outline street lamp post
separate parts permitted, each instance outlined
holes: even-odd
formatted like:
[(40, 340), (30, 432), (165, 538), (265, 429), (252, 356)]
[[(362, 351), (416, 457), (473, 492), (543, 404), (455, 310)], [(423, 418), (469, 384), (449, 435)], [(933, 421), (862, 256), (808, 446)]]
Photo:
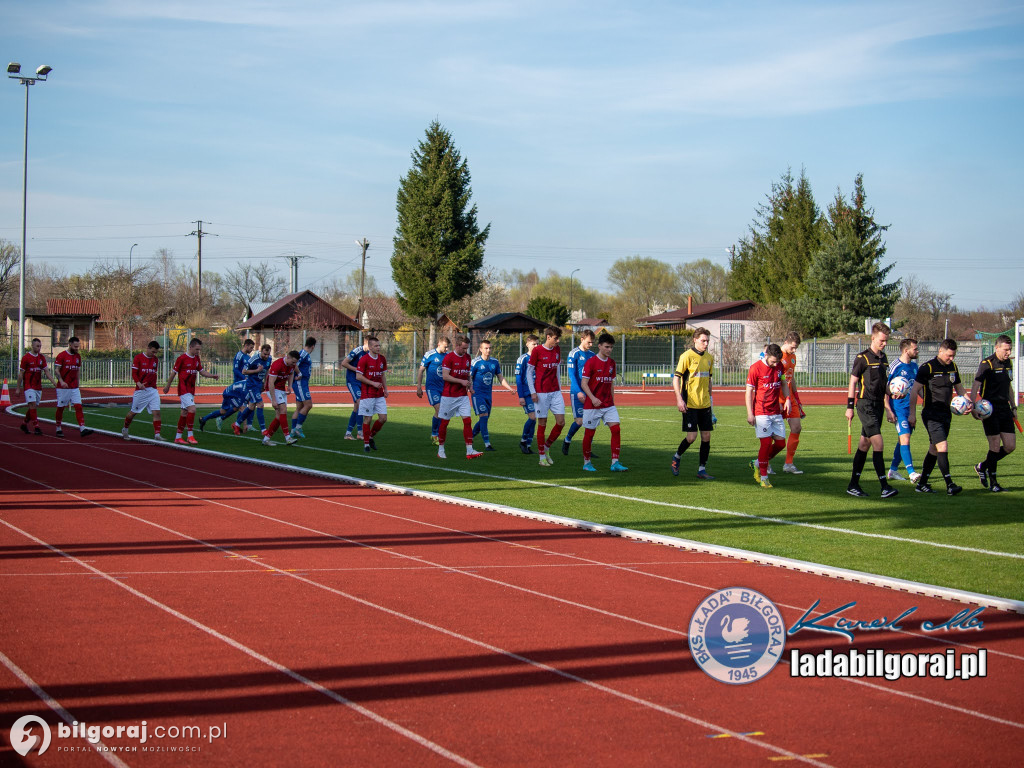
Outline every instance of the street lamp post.
[(24, 155), (23, 166), (23, 198), (22, 245), (20, 263), (19, 316), (18, 355), (25, 350), (25, 310), (26, 258), (27, 232), (27, 163), (28, 141), (29, 87), (39, 81), (45, 81), (53, 68), (47, 65), (43, 65), (37, 68), (35, 76), (21, 75), (21, 65), (16, 62), (10, 62), (7, 68), (8, 77), (19, 80), (25, 87)]
[(133, 332), (134, 310), (134, 282), (132, 270), (132, 253), (135, 247), (139, 247), (137, 243), (131, 246), (129, 254), (129, 313), (128, 317), (129, 331), (129, 352), (133, 351)]

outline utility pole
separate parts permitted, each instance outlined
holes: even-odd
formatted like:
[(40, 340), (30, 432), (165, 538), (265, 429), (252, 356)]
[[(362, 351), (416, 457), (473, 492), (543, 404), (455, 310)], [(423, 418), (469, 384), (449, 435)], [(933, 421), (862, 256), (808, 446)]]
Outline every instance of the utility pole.
[(212, 233), (204, 232), (202, 228), (203, 223), (202, 220), (196, 220), (197, 229), (191, 232), (189, 236), (197, 236), (198, 240), (198, 267), (197, 269), (198, 283), (197, 287), (199, 296), (201, 297), (202, 289), (202, 238), (205, 236), (217, 236)]
[(309, 258), (309, 255), (292, 253), (283, 257), (289, 262), (290, 284), (290, 293), (298, 293), (298, 263), (303, 259)]
[(361, 240), (355, 240), (356, 244), (362, 248), (362, 261), (360, 281), (360, 290), (359, 299), (356, 316), (357, 323), (361, 323), (363, 301), (364, 299), (365, 271), (366, 254), (370, 243), (365, 237)]

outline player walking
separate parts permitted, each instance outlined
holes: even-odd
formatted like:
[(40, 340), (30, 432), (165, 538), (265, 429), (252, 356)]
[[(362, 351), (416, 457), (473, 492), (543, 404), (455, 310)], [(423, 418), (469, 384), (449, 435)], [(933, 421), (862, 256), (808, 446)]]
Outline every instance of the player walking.
[(891, 330), (885, 323), (877, 322), (872, 327), (870, 346), (857, 355), (852, 368), (848, 393), (846, 417), (851, 426), (855, 410), (862, 424), (862, 431), (854, 458), (851, 478), (847, 491), (849, 495), (860, 497), (869, 496), (861, 488), (859, 482), (867, 457), (867, 447), (873, 447), (873, 465), (881, 485), (881, 498), (890, 498), (897, 495), (898, 491), (889, 485), (884, 462), (884, 444), (881, 429), (883, 414), (892, 424), (897, 422), (891, 406), (887, 382), (888, 360), (884, 350)]
[(614, 385), (616, 377), (616, 362), (611, 357), (615, 341), (613, 336), (603, 332), (597, 340), (598, 353), (590, 357), (585, 364), (581, 376), (580, 384), (586, 399), (583, 405), (584, 410), (583, 423), (584, 427), (583, 454), (585, 471), (597, 472), (592, 463), (592, 443), (598, 425), (603, 421), (610, 428), (611, 472), (624, 472), (629, 470), (619, 462), (621, 440), (620, 435), (619, 415), (614, 404)]
[(892, 381), (899, 376), (914, 384), (918, 371), (918, 340), (906, 337), (900, 343), (900, 357), (888, 367), (887, 382), (890, 388), (890, 403), (896, 418), (896, 426), (898, 441), (894, 451), (891, 465), (887, 476), (889, 480), (900, 480), (905, 479), (898, 471), (901, 461), (906, 468), (910, 481), (916, 483), (921, 475), (915, 471), (910, 446), (910, 441), (913, 430), (909, 421), (911, 401), (910, 389), (898, 396), (894, 395), (891, 390)]
[(31, 341), (31, 351), (25, 354), (20, 361), (19, 371), (15, 393), (17, 396), (24, 388), (24, 398), (26, 406), (26, 415), (20, 427), (27, 435), (31, 426), (35, 435), (43, 434), (38, 422), (37, 408), (42, 396), (42, 375), (47, 378), (55, 388), (58, 386), (48, 369), (46, 358), (41, 352), (41, 340), (34, 337)]
[(434, 410), (431, 427), (431, 442), (435, 445), (439, 445), (439, 428), (440, 424), (439, 411), (440, 404), (445, 384), (441, 374), (441, 366), (450, 346), (450, 341), (447, 337), (443, 337), (438, 340), (436, 348), (423, 356), (417, 376), (416, 394), (421, 400), (423, 396), (423, 379), (426, 374), (426, 393), (428, 402)]
[(531, 446), (537, 424), (536, 415), (536, 408), (527, 379), (528, 363), (532, 351), (539, 343), (539, 337), (531, 333), (525, 339), (527, 351), (517, 359), (515, 370), (516, 393), (520, 404), (527, 417), (522, 432), (520, 443), (520, 448), (523, 454), (532, 454)]
[[(545, 332), (545, 342), (533, 348), (528, 359), (527, 380), (532, 399), (536, 406), (538, 447), (540, 454), (539, 465), (544, 466), (554, 466), (549, 449), (560, 433), (564, 425), (564, 399), (560, 388), (559, 371), (561, 353), (559, 343), (561, 332), (558, 328), (548, 327)], [(545, 442), (545, 431), (548, 411), (555, 415), (555, 426)]]
[(248, 368), (248, 364), (254, 352), (255, 346), (254, 339), (248, 338), (243, 341), (241, 350), (235, 354), (232, 366), (233, 382), (245, 381), (246, 377), (244, 371)]
[(439, 439), (438, 458), (446, 459), (445, 445), (448, 423), (455, 415), (461, 416), (463, 421), (463, 433), (466, 446), (466, 459), (478, 459), (482, 454), (474, 449), (469, 397), (474, 391), (470, 373), (471, 361), (467, 353), (468, 340), (464, 335), (455, 338), (455, 349), (444, 357), (441, 368), (442, 377), (445, 383), (438, 413), (441, 420), (438, 435)]
[(512, 386), (508, 383), (501, 372), (500, 362), (496, 359), (491, 357), (491, 341), (484, 339), (479, 346), (479, 356), (472, 361), (471, 368), (471, 374), (473, 389), (471, 400), (473, 411), (478, 415), (478, 420), (473, 429), (473, 435), (482, 434), (485, 444), (485, 449), (489, 451), (495, 450), (490, 441), (488, 427), (489, 418), (492, 408), (492, 397), (493, 383), (496, 378), (504, 388), (511, 392), (515, 391)]
[(706, 466), (710, 452), (710, 441), (714, 420), (712, 414), (712, 387), (711, 380), (714, 363), (713, 357), (709, 351), (710, 331), (701, 327), (694, 331), (691, 349), (686, 350), (680, 357), (672, 379), (672, 385), (676, 396), (677, 408), (682, 414), (684, 438), (680, 443), (671, 461), (672, 474), (678, 477), (681, 457), (696, 439), (699, 431), (701, 439), (697, 477), (703, 480), (716, 479), (707, 473)]
[(182, 434), (187, 428), (187, 444), (197, 445), (198, 441), (194, 437), (193, 428), (196, 408), (195, 403), (195, 389), (198, 376), (215, 380), (220, 378), (218, 374), (205, 371), (199, 355), (203, 342), (196, 337), (189, 342), (188, 351), (180, 355), (175, 361), (168, 379), (162, 391), (167, 394), (176, 376), (179, 383), (177, 389), (181, 408), (174, 442), (178, 444), (186, 444)]
[(68, 348), (57, 355), (54, 361), (54, 365), (59, 387), (56, 391), (57, 401), (55, 420), (56, 427), (55, 434), (58, 438), (63, 436), (62, 425), (63, 410), (70, 404), (73, 408), (82, 437), (92, 434), (93, 430), (86, 428), (83, 414), (79, 380), (81, 366), (80, 341), (78, 337), (71, 337), (68, 344)]
[(801, 336), (795, 332), (788, 333), (781, 346), (782, 354), (781, 363), (783, 367), (783, 374), (789, 388), (791, 400), (791, 407), (783, 410), (783, 416), (789, 424), (790, 432), (786, 447), (786, 453), (783, 471), (792, 474), (804, 474), (793, 463), (795, 453), (799, 444), (802, 425), (802, 420), (806, 415), (802, 406), (795, 382), (796, 362), (796, 357), (795, 353), (801, 342)]
[(353, 401), (353, 406), (344, 438), (345, 440), (363, 439), (361, 430), (362, 419), (359, 413), (359, 403), (362, 387), (357, 378), (358, 362), (369, 350), (365, 336), (362, 344), (352, 349), (349, 353), (341, 362), (342, 366), (347, 370), (346, 377), (346, 385)]
[(770, 344), (765, 351), (765, 359), (759, 359), (749, 368), (745, 392), (745, 400), (748, 424), (755, 427), (755, 433), (760, 443), (758, 458), (749, 462), (754, 472), (754, 480), (763, 488), (773, 488), (768, 478), (768, 465), (770, 460), (785, 448), (785, 428), (782, 416), (783, 409), (791, 407), (791, 402), (788, 384), (785, 380), (781, 363), (782, 350), (777, 344)]
[(261, 347), (259, 353), (253, 355), (249, 360), (243, 372), (247, 384), (245, 408), (240, 411), (236, 420), (232, 427), (234, 434), (240, 435), (251, 427), (254, 415), (258, 421), (261, 433), (266, 429), (264, 410), (263, 392), (266, 387), (266, 377), (272, 362), (270, 345), (265, 343)]
[(289, 423), (287, 411), (287, 396), (291, 387), (300, 353), (296, 350), (292, 350), (282, 357), (273, 361), (267, 373), (268, 389), (276, 416), (262, 433), (263, 437), (262, 444), (268, 446), (273, 445), (271, 438), (279, 425), (288, 445), (297, 443), (297, 438), (290, 434)]
[(162, 441), (161, 429), (160, 396), (157, 386), (159, 360), (157, 355), (162, 348), (158, 341), (152, 340), (147, 346), (146, 351), (136, 354), (132, 361), (131, 372), (134, 385), (131, 407), (125, 418), (121, 432), (123, 439), (130, 440), (130, 425), (137, 414), (147, 409), (151, 414), (154, 434), (153, 440)]
[(580, 344), (570, 352), (567, 361), (567, 368), (570, 385), (570, 404), (574, 419), (562, 444), (562, 455), (568, 455), (571, 440), (583, 424), (584, 408), (587, 398), (582, 387), (582, 371), (587, 361), (596, 355), (591, 349), (594, 343), (595, 335), (592, 330), (587, 329), (581, 333)]
[(1004, 491), (997, 481), (997, 463), (1015, 450), (1016, 436), (1014, 432), (1014, 420), (1016, 416), (1016, 406), (1013, 402), (1012, 387), (1012, 339), (1006, 335), (1001, 335), (996, 339), (994, 354), (984, 359), (979, 366), (971, 392), (970, 399), (976, 403), (979, 397), (989, 401), (993, 408), (992, 414), (982, 421), (989, 448), (986, 459), (974, 466), (983, 486), (994, 492)]
[[(386, 379), (387, 363), (385, 357), (380, 354), (380, 343), (378, 337), (370, 336), (366, 338), (368, 352), (360, 358), (357, 376), (362, 385), (359, 404), (362, 421), (362, 432), (365, 451), (377, 450), (374, 438), (387, 421), (387, 407), (386, 400), (388, 393)], [(374, 414), (378, 415), (376, 422), (371, 425)]]
[(962, 397), (965, 393), (961, 376), (954, 360), (958, 345), (954, 339), (946, 339), (940, 344), (937, 356), (920, 367), (916, 378), (911, 397), (909, 421), (911, 428), (916, 427), (916, 410), (917, 398), (923, 396), (924, 404), (921, 415), (929, 438), (929, 450), (923, 463), (922, 473), (914, 490), (923, 493), (934, 493), (927, 480), (937, 463), (947, 486), (947, 495), (952, 496), (962, 492), (962, 487), (954, 483), (951, 477), (948, 455), (948, 439), (952, 418), (950, 406), (954, 391)]
[(317, 341), (314, 337), (310, 336), (305, 340), (305, 344), (300, 353), (292, 386), (296, 407), (292, 421), (292, 432), (296, 437), (305, 438), (303, 425), (313, 405), (309, 384), (311, 375), (312, 357)]

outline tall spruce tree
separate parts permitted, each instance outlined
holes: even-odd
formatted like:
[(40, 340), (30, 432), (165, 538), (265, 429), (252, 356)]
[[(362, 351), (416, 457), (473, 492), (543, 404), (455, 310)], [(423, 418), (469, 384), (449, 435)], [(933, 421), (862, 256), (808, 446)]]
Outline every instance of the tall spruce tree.
[(397, 287), (397, 299), (402, 309), (412, 316), (427, 317), (431, 320), (429, 345), (434, 347), (436, 336), (436, 320), (444, 307), (478, 291), (482, 286), (480, 275), (490, 224), (480, 230), (477, 220), (477, 206), (471, 203), (471, 178), (467, 163), (454, 145), (450, 133), (434, 120), (412, 155), (413, 166), (401, 181), (397, 195), (397, 225), (391, 262), (393, 278)]
[(894, 265), (882, 265), (886, 247), (882, 237), (888, 226), (879, 225), (875, 219), (875, 211), (867, 206), (862, 174), (857, 174), (850, 201), (846, 200), (839, 189), (828, 211), (828, 216), (823, 228), (823, 245), (816, 254), (807, 276), (804, 295), (783, 303), (807, 335), (829, 335), (857, 330), (865, 317), (888, 317), (900, 296), (900, 281), (884, 282)]

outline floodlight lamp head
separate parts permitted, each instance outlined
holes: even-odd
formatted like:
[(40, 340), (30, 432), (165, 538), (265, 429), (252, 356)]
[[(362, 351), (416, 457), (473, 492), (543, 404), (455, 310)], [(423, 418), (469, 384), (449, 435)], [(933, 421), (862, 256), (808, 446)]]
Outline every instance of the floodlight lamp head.
[(17, 75), (20, 73), (21, 67), (20, 63), (14, 62), (8, 63), (7, 71), (9, 75)]
[(42, 65), (36, 69), (36, 75), (44, 79), (52, 71), (52, 67), (48, 65)]

